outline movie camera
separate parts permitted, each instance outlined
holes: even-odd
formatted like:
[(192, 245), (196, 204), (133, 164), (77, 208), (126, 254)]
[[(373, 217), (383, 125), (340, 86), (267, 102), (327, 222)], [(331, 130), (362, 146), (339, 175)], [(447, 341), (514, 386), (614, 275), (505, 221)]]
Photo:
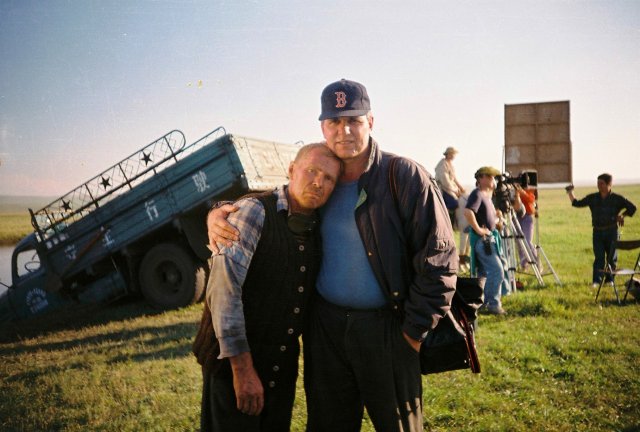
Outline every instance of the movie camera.
[(518, 176), (514, 177), (507, 171), (495, 177), (496, 183), (495, 195), (497, 208), (501, 210), (504, 213), (508, 212), (511, 208), (511, 203), (515, 198), (515, 185), (518, 185), (523, 188), (532, 187), (537, 188), (537, 171), (533, 170), (522, 171)]

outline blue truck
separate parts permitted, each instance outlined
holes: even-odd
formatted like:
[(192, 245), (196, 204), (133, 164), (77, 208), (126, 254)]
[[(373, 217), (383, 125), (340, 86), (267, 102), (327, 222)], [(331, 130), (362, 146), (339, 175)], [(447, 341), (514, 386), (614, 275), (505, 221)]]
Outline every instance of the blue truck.
[(0, 322), (25, 319), (75, 305), (98, 304), (133, 294), (140, 294), (153, 306), (164, 309), (183, 307), (201, 300), (205, 290), (210, 252), (207, 247), (206, 214), (213, 203), (222, 200), (231, 200), (250, 192), (266, 190), (287, 182), (287, 170), (299, 147), (294, 144), (284, 144), (228, 134), (223, 128), (218, 128), (187, 146), (184, 134), (177, 130), (169, 132), (36, 212), (29, 208), (34, 232), (21, 240), (12, 252), (11, 265), (12, 283), (0, 298)]

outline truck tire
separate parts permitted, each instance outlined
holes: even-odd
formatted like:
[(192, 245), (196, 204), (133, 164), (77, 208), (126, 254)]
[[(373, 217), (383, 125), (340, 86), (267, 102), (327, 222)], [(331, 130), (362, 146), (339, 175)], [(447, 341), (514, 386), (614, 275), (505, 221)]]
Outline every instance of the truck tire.
[(155, 307), (163, 309), (173, 309), (193, 304), (201, 299), (205, 290), (206, 278), (205, 269), (181, 246), (171, 243), (164, 243), (155, 246), (148, 251), (141, 262), (139, 271), (140, 289), (145, 299)]

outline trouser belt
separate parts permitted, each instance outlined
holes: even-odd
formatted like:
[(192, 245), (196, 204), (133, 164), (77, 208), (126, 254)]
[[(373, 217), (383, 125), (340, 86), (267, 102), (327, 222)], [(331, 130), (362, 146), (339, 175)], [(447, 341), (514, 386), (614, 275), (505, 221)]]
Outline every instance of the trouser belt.
[(595, 231), (602, 231), (609, 230), (617, 228), (617, 224), (615, 223), (613, 224), (602, 226), (594, 226), (593, 229)]

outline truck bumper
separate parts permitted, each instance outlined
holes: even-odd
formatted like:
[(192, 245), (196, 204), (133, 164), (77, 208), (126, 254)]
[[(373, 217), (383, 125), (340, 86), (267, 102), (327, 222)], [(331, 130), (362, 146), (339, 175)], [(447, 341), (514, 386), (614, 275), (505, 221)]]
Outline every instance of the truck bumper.
[(74, 299), (64, 294), (64, 290), (57, 292), (51, 292), (39, 287), (26, 286), (8, 289), (0, 298), (0, 323), (31, 318), (35, 316), (50, 312), (60, 308), (75, 305), (104, 303), (115, 298), (121, 297), (126, 291), (126, 285), (120, 273), (114, 272), (90, 284)]
[(22, 287), (18, 288), (9, 288), (0, 298), (0, 323), (29, 318), (60, 307), (67, 304), (73, 303), (73, 301), (65, 298), (58, 293), (48, 292), (42, 288), (34, 287)]

